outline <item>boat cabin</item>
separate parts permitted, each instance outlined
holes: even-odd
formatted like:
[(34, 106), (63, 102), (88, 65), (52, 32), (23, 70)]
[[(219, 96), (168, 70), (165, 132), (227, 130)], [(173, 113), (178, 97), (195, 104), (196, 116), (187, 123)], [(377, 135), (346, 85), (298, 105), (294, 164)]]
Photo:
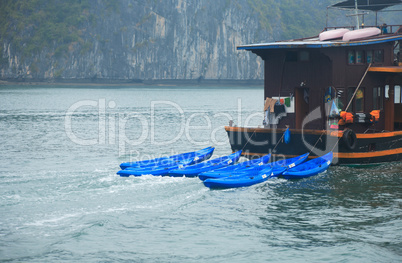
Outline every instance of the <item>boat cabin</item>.
[[(326, 118), (328, 114), (324, 109), (328, 108), (327, 102), (335, 99), (338, 108), (344, 110), (361, 80), (362, 82), (357, 93), (347, 110), (355, 114), (369, 114), (374, 110), (380, 110), (380, 117), (373, 125), (369, 122), (371, 128), (382, 130), (402, 129), (402, 106), (401, 101), (402, 67), (399, 49), (402, 41), (402, 32), (384, 34), (362, 41), (347, 42), (339, 41), (319, 41), (312, 39), (265, 44), (241, 46), (237, 48), (249, 50), (261, 57), (265, 61), (264, 76), (264, 97), (282, 99), (294, 105), (287, 105), (287, 116), (278, 121), (278, 128), (289, 126), (296, 129), (301, 129), (303, 120), (317, 107), (321, 107), (321, 117), (311, 121), (303, 128), (323, 130), (326, 126)], [(357, 129), (365, 129), (367, 125), (358, 125), (354, 123)]]

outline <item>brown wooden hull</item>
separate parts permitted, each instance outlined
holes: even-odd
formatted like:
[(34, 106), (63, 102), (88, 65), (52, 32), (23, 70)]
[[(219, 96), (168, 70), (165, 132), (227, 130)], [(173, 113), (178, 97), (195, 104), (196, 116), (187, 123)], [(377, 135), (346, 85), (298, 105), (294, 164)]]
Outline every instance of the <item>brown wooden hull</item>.
[(310, 158), (325, 154), (330, 151), (334, 151), (334, 164), (368, 164), (386, 162), (398, 161), (402, 160), (402, 131), (375, 133), (360, 133), (356, 134), (354, 145), (350, 145), (343, 137), (343, 131), (330, 131), (290, 129), (291, 134), (290, 141), (287, 145), (283, 139), (284, 129), (248, 128), (227, 126), (225, 129), (227, 131), (231, 146), (232, 151), (243, 150), (243, 155), (251, 157), (263, 155), (271, 153), (274, 158), (287, 158), (297, 156), (311, 151)]

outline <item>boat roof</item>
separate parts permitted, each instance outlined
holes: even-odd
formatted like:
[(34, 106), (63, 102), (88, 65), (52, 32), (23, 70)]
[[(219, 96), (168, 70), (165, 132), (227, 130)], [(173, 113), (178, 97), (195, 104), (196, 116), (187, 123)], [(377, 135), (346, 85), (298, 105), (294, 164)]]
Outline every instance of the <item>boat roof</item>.
[[(392, 6), (402, 4), (402, 0), (357, 0), (357, 9), (362, 10), (379, 11)], [(330, 6), (331, 8), (350, 9), (355, 9), (355, 0), (347, 0), (332, 5)]]
[(307, 48), (327, 48), (336, 47), (359, 46), (363, 46), (389, 42), (402, 40), (402, 35), (392, 35), (390, 36), (378, 36), (374, 38), (364, 39), (356, 41), (344, 41), (340, 40), (326, 41), (320, 41), (318, 37), (309, 38), (300, 40), (294, 40), (265, 43), (254, 44), (242, 45), (237, 47), (238, 50), (247, 50), (252, 51), (252, 50), (275, 49), (284, 49)]

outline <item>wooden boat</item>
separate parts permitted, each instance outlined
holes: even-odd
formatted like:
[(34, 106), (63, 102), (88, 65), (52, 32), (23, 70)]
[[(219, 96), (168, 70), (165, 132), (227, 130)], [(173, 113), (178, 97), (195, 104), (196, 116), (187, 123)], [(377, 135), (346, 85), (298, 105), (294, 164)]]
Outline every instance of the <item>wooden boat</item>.
[(211, 178), (207, 179), (203, 182), (205, 186), (214, 189), (218, 189), (233, 188), (246, 187), (250, 186), (264, 182), (270, 178), (272, 173), (273, 168), (271, 166), (269, 169), (258, 172), (254, 172), (251, 174), (244, 176), (239, 176), (236, 178), (227, 178), (229, 177), (221, 178)]
[[(218, 170), (199, 174), (199, 179), (203, 181), (210, 178), (213, 179), (221, 178), (230, 177), (236, 178), (240, 176), (247, 176), (255, 174), (263, 171), (266, 173), (273, 173), (272, 176), (277, 176), (281, 174), (286, 170), (290, 168), (294, 167), (306, 160), (309, 154), (305, 152), (305, 154), (292, 158), (281, 160), (263, 165), (257, 165), (250, 167), (238, 170), (233, 171), (228, 173), (222, 173)], [(271, 170), (272, 167), (272, 172)]]
[(203, 149), (196, 151), (184, 153), (179, 154), (170, 156), (146, 160), (134, 162), (125, 162), (120, 164), (121, 169), (125, 169), (131, 167), (137, 168), (142, 167), (142, 168), (146, 167), (155, 166), (167, 165), (167, 166), (187, 160), (193, 158), (194, 163), (200, 162), (209, 158), (213, 155), (214, 147), (208, 147)]
[(325, 171), (328, 169), (333, 159), (333, 154), (334, 153), (330, 152), (325, 155), (311, 160), (292, 168), (285, 171), (284, 170), (283, 174), (280, 176), (286, 179), (298, 179), (310, 177), (316, 175)]
[(337, 29), (321, 32), (319, 35), (319, 40), (322, 41), (331, 40), (341, 38), (343, 37), (345, 33), (349, 32), (351, 30), (344, 28), (339, 28), (341, 29)]
[(187, 166), (169, 171), (168, 175), (174, 177), (183, 177), (181, 176), (190, 177), (195, 177), (199, 175), (200, 173), (224, 167), (229, 165), (233, 165), (236, 161), (237, 162), (241, 155), (241, 150), (230, 155), (218, 158), (204, 162), (192, 165)]
[(342, 40), (345, 41), (349, 41), (366, 38), (378, 35), (382, 32), (381, 31), (379, 28), (375, 27), (369, 27), (371, 28), (366, 28), (350, 31), (345, 33), (343, 36)]
[[(388, 33), (372, 36), (378, 33), (377, 29), (351, 31), (352, 38), (339, 39), (332, 41), (321, 41), (317, 36), (300, 39), (268, 43), (241, 45), (236, 49), (249, 51), (264, 59), (264, 95), (261, 99), (261, 109), (267, 101), (266, 117), (258, 127), (242, 127), (240, 122), (235, 127), (231, 124), (225, 127), (233, 152), (242, 149), (242, 156), (253, 156), (271, 154), (273, 160), (279, 157), (290, 158), (311, 151), (309, 158), (316, 158), (332, 150), (334, 157), (332, 164), (339, 165), (369, 164), (402, 160), (402, 56), (397, 56), (398, 48), (402, 46), (402, 25), (388, 26)], [(282, 139), (286, 130), (290, 131), (290, 143), (286, 143)], [(369, 2), (365, 7), (378, 11), (386, 6), (372, 6)], [(369, 37), (365, 35), (357, 36), (359, 32), (371, 32)], [(346, 4), (338, 3), (333, 6), (348, 8)]]

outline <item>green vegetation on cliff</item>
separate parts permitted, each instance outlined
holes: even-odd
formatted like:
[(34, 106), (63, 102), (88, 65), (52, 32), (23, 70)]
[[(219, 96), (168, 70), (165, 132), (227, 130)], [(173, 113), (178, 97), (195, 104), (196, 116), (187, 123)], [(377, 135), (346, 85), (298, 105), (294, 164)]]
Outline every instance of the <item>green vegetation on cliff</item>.
[(300, 0), (281, 0), (280, 11), (281, 17), (282, 35), (283, 39), (299, 38), (317, 35), (325, 26), (325, 8), (329, 5), (329, 1), (315, 0), (306, 1)]
[[(87, 25), (93, 26), (98, 18), (91, 11), (91, 0), (86, 0), (1, 0), (0, 5), (0, 43), (7, 41), (12, 44), (13, 48), (27, 56), (35, 55), (45, 48), (55, 47), (55, 55), (60, 56), (68, 50), (70, 43), (79, 42), (84, 51), (88, 49), (90, 45), (84, 41), (84, 37)], [(316, 0), (305, 1), (297, 0), (247, 0), (249, 4), (259, 19), (262, 31), (258, 34), (270, 34), (279, 30), (278, 35), (284, 38), (292, 38), (304, 35), (306, 31), (315, 32), (322, 26), (314, 21), (323, 21), (323, 6), (322, 1)], [(119, 1), (115, 0), (103, 2), (106, 8), (105, 13), (119, 12)], [(102, 19), (108, 19), (100, 14), (96, 14)], [(226, 1), (227, 5), (233, 4), (233, 1)], [(278, 25), (278, 20), (280, 27), (272, 27)]]
[(3, 44), (7, 39), (17, 51), (22, 51), (24, 56), (31, 56), (40, 52), (43, 48), (56, 47), (55, 55), (62, 55), (68, 48), (69, 44), (75, 42), (79, 42), (83, 43), (84, 25), (95, 21), (94, 16), (89, 14), (89, 0), (72, 0), (68, 1), (56, 0), (2, 0), (0, 6), (0, 40)]
[[(275, 29), (277, 32), (276, 36), (281, 39), (275, 39), (280, 40), (298, 38), (315, 35), (322, 30), (325, 25), (325, 8), (333, 1), (327, 0), (324, 1), (320, 0), (279, 0), (248, 0), (248, 4), (252, 7), (254, 11), (258, 16), (261, 27), (271, 34), (273, 34)], [(280, 25), (275, 28), (272, 27), (278, 24)]]

